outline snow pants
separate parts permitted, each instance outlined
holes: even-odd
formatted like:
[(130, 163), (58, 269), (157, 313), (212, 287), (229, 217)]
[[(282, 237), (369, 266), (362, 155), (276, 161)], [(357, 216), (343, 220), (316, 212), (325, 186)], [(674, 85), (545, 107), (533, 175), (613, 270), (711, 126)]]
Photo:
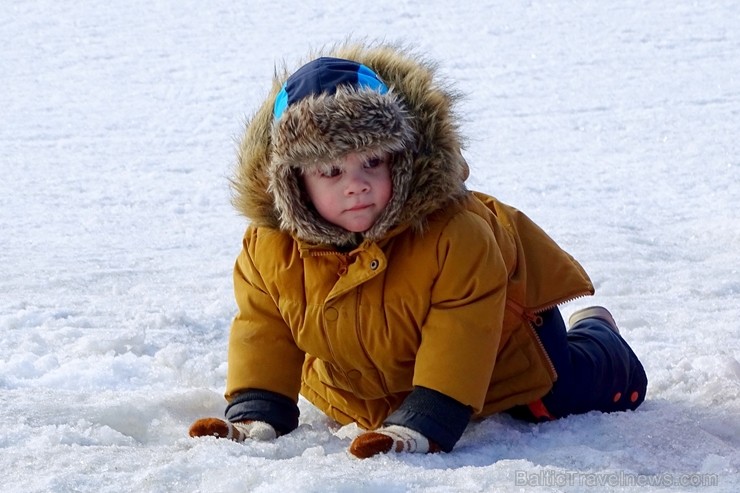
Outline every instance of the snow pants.
[(605, 412), (610, 412), (636, 409), (644, 401), (647, 385), (647, 377), (641, 363), (629, 345), (602, 320), (594, 318), (583, 319), (567, 330), (559, 310), (554, 308), (540, 314), (543, 322), (535, 329), (556, 370), (558, 377), (551, 390), (539, 400), (511, 411), (514, 416), (532, 421), (545, 421), (595, 410)]

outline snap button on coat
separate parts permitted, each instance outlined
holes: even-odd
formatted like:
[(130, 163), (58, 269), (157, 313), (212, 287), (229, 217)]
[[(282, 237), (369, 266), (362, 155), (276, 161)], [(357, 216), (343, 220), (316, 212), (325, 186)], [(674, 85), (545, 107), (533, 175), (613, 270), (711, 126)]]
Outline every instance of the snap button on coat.
[(330, 321), (334, 321), (338, 319), (338, 311), (337, 309), (332, 307), (328, 307), (325, 311), (325, 316), (326, 320)]

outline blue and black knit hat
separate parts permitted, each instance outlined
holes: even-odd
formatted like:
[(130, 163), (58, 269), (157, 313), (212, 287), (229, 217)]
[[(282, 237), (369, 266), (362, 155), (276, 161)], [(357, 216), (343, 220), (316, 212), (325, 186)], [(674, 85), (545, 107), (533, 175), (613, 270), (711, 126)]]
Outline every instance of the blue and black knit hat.
[(306, 64), (291, 75), (283, 85), (275, 100), (273, 111), (275, 121), (273, 135), (273, 152), (278, 161), (289, 160), (292, 166), (301, 167), (312, 163), (335, 159), (349, 152), (382, 151), (397, 152), (412, 144), (413, 136), (403, 104), (374, 71), (365, 65), (350, 60), (327, 57), (321, 57)]
[(310, 95), (318, 95), (324, 93), (331, 95), (335, 93), (338, 86), (345, 85), (370, 88), (382, 94), (388, 93), (388, 88), (375, 72), (365, 65), (353, 61), (329, 57), (321, 57), (305, 65), (291, 75), (283, 85), (275, 100), (273, 113), (276, 119), (280, 118), (288, 106)]

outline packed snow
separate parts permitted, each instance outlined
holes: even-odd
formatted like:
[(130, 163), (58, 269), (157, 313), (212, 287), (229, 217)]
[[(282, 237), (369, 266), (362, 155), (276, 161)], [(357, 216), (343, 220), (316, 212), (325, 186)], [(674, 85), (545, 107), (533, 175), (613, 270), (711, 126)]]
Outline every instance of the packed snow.
[[(0, 3), (0, 409), (0, 480), (3, 492), (130, 491), (270, 492), (687, 491), (740, 491), (740, 21), (736, 1), (502, 1), (382, 0), (350, 2), (192, 1), (63, 2), (10, 0)], [(591, 413), (540, 425), (526, 424), (503, 415), (472, 423), (452, 453), (428, 455), (391, 454), (360, 461), (345, 451), (358, 429), (338, 426), (303, 399), (299, 429), (273, 442), (240, 444), (213, 438), (189, 439), (186, 429), (198, 417), (223, 415), (228, 330), (235, 311), (231, 272), (247, 222), (231, 208), (228, 182), (244, 122), (266, 96), (275, 65), (296, 68), (310, 50), (348, 39), (397, 42), (438, 63), (440, 75), (465, 96), (458, 108), (473, 174), (468, 184), (524, 210), (582, 263), (596, 284), (597, 296), (562, 306), (564, 316), (589, 303), (608, 306), (645, 366), (650, 380), (647, 400), (635, 413)]]

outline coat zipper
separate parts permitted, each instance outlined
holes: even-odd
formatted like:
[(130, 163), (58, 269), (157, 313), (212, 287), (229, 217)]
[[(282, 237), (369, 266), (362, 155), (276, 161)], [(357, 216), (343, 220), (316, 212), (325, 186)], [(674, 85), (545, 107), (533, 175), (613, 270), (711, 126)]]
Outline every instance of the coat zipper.
[(543, 306), (537, 308), (531, 311), (526, 310), (520, 305), (511, 300), (506, 300), (506, 306), (517, 314), (522, 320), (526, 321), (529, 327), (532, 332), (537, 343), (548, 364), (554, 383), (558, 378), (558, 374), (552, 361), (547, 351), (537, 333), (537, 328), (541, 327), (543, 323), (543, 319), (539, 314), (562, 304), (587, 296), (591, 292), (585, 292), (573, 296), (569, 296)]

